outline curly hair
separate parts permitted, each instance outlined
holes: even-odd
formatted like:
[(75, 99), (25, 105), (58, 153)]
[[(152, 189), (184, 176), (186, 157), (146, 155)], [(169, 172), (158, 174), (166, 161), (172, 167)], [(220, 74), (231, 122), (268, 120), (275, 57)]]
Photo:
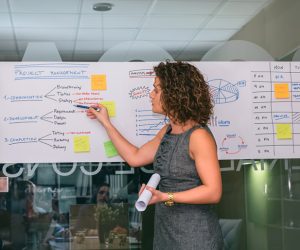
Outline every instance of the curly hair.
[(158, 65), (154, 67), (155, 74), (160, 79), (160, 87), (162, 91), (161, 96), (162, 108), (166, 115), (172, 118), (176, 123), (183, 124), (189, 120), (192, 120), (203, 126), (207, 124), (213, 111), (213, 105), (210, 90), (209, 92), (209, 87), (200, 71), (193, 65), (183, 62), (173, 62), (165, 61), (167, 62), (162, 62)]

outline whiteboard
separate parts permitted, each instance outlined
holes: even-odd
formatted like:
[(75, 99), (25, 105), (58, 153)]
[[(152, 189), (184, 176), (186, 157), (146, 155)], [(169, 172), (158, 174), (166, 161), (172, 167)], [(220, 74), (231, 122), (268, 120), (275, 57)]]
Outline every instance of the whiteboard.
[[(109, 139), (105, 131), (97, 121), (88, 119), (84, 109), (74, 107), (75, 104), (89, 105), (103, 101), (110, 109), (112, 122), (129, 141), (136, 145), (140, 146), (150, 140), (166, 122), (166, 117), (152, 113), (149, 94), (152, 89), (154, 77), (153, 67), (158, 62), (134, 62), (112, 63), (94, 62), (90, 63), (80, 62), (0, 62), (0, 101), (1, 109), (0, 116), (0, 162), (5, 163), (70, 162), (117, 162), (122, 160), (112, 149)], [(214, 113), (209, 125), (216, 139), (219, 159), (252, 159), (297, 158), (300, 154), (300, 62), (191, 62), (203, 73), (210, 87), (215, 105)]]

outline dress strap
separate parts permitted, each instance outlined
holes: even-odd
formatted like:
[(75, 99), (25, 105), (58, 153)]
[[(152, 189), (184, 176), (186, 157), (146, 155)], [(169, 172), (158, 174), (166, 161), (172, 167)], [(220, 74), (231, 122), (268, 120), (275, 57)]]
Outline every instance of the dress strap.
[(205, 126), (203, 126), (199, 124), (195, 125), (194, 127), (190, 128), (187, 134), (189, 135), (195, 130), (199, 128), (207, 129), (207, 127)]
[(169, 134), (171, 132), (172, 128), (170, 124), (168, 124), (166, 131), (165, 135), (166, 134)]
[(195, 126), (189, 130), (187, 135), (190, 140), (190, 137), (193, 131), (199, 128), (201, 128), (207, 131), (212, 137), (216, 145), (217, 145), (213, 134), (212, 133), (209, 127), (206, 125), (202, 126), (204, 125), (197, 125)]
[(194, 130), (195, 131), (197, 129), (201, 128), (209, 132), (210, 133), (211, 133), (208, 127), (206, 126), (204, 126), (199, 124), (197, 125), (196, 125), (187, 131), (186, 135), (185, 135), (188, 140), (190, 140), (190, 137)]

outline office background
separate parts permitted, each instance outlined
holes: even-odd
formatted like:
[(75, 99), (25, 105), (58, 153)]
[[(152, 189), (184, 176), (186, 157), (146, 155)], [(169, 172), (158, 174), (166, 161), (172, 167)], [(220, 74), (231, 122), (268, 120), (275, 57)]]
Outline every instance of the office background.
[[(299, 0), (187, 0), (183, 1), (159, 0), (109, 0), (105, 1), (85, 0), (26, 0), (0, 0), (0, 61), (135, 61), (159, 61), (168, 59), (190, 61), (300, 61), (300, 49), (299, 16), (300, 4)], [(9, 173), (8, 191), (0, 192), (0, 239), (4, 249), (93, 249), (94, 245), (115, 249), (151, 249), (153, 229), (153, 209), (149, 208), (143, 215), (137, 213), (133, 206), (140, 184), (147, 181), (152, 172), (150, 165), (140, 169), (130, 169), (126, 163), (93, 163), (26, 164), (0, 165), (0, 174), (3, 179)], [(254, 250), (295, 249), (300, 245), (300, 159), (240, 160), (221, 161), (223, 184), (223, 196), (221, 202), (216, 206), (225, 239), (226, 249)], [(108, 234), (113, 230), (114, 238), (109, 242), (95, 241), (99, 228), (95, 231), (95, 225), (78, 229), (77, 224), (82, 205), (96, 204), (95, 196), (102, 183), (109, 183), (108, 202), (122, 207), (115, 210), (123, 212), (122, 225), (116, 225), (114, 217), (109, 219), (110, 228)], [(75, 164), (76, 171), (71, 171)]]

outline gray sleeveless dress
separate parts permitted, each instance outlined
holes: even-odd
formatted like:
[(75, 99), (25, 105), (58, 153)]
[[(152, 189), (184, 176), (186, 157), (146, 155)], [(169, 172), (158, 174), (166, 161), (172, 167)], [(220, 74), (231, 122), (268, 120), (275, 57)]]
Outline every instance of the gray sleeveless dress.
[[(162, 203), (157, 203), (155, 208), (154, 237), (153, 248), (156, 250), (218, 250), (223, 249), (223, 239), (221, 229), (216, 215), (212, 209), (212, 205), (175, 204), (169, 208)], [(161, 142), (153, 163), (155, 172), (161, 175), (161, 180), (159, 186), (160, 191), (165, 192), (177, 192), (187, 190), (195, 187), (201, 185), (201, 181), (195, 167), (195, 162), (189, 157), (189, 146), (190, 136), (193, 131), (202, 126), (196, 126), (181, 134), (171, 134), (171, 126), (169, 126)], [(210, 132), (207, 127), (201, 127), (206, 129)]]

